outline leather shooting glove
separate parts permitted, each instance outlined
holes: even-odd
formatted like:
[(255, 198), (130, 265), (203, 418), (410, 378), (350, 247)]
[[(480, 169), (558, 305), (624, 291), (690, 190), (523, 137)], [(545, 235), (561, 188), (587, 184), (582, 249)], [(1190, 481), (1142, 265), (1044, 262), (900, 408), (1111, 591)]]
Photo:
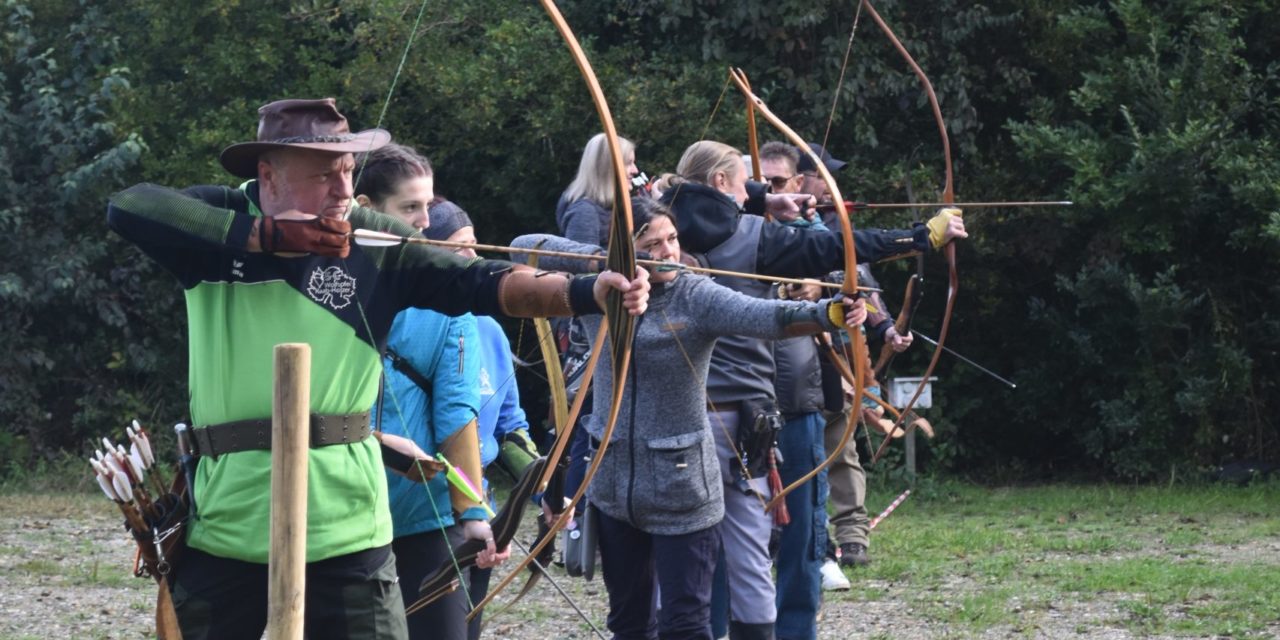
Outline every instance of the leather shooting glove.
[(264, 216), (258, 220), (258, 237), (260, 249), (265, 253), (278, 253), (285, 252), (310, 253), (323, 256), (345, 258), (350, 252), (349, 236), (351, 232), (350, 222), (334, 218), (318, 217), (306, 219), (281, 219), (274, 216)]

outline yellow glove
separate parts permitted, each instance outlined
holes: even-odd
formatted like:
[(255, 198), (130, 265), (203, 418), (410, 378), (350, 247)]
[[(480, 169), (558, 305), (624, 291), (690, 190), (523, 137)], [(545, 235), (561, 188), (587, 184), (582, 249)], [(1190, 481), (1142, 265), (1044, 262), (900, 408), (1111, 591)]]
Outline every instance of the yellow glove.
[(866, 309), (865, 302), (859, 298), (852, 299), (839, 294), (827, 305), (827, 317), (832, 324), (843, 329), (849, 329), (847, 314), (851, 313), (850, 309), (857, 311), (857, 315), (861, 315), (862, 321), (855, 323), (860, 324), (866, 320)]
[(935, 249), (938, 249), (948, 242), (947, 232), (953, 218), (960, 218), (963, 212), (957, 208), (944, 208), (926, 223), (929, 230), (929, 238), (931, 246)]
[(828, 321), (834, 326), (842, 329), (845, 325), (844, 312), (845, 314), (845, 307), (843, 303), (844, 298), (841, 294), (829, 301), (826, 309)]

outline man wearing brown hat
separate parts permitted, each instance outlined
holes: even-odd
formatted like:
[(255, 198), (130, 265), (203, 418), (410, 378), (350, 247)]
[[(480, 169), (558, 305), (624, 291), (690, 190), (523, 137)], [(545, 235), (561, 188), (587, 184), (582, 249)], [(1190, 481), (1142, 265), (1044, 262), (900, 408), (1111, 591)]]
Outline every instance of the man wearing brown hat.
[(406, 237), (416, 230), (398, 220), (354, 205), (352, 191), (353, 154), (387, 144), (389, 133), (376, 129), (353, 134), (332, 100), (282, 100), (261, 107), (257, 141), (229, 146), (220, 157), (229, 173), (250, 179), (238, 188), (196, 187), (182, 193), (142, 183), (112, 196), (108, 209), (109, 225), (176, 276), (185, 289), (189, 326), (191, 416), (199, 461), (194, 480), (196, 513), (189, 523), (186, 552), (171, 578), (173, 600), (185, 639), (259, 637), (266, 625), (270, 442), (258, 436), (271, 421), (271, 348), (283, 342), (312, 344), (311, 433), (308, 480), (306, 634), (312, 638), (406, 637), (404, 617), (390, 545), (392, 529), (380, 450), (368, 429), (368, 409), (375, 401), (386, 335), (397, 311), (412, 306), (461, 313), (543, 316), (599, 313), (609, 286), (625, 292), (624, 303), (630, 313), (643, 313), (649, 293), (646, 273), (633, 279), (609, 272), (594, 279), (572, 279), (552, 274), (535, 278), (531, 269), (502, 262), (466, 259), (422, 245), (366, 246), (350, 243), (352, 229), (369, 229)]

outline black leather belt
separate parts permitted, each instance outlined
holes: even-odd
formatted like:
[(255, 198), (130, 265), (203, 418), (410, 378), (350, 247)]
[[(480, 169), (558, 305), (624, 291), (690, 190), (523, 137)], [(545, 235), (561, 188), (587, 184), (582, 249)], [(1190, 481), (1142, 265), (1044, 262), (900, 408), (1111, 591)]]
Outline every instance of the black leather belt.
[[(271, 446), (271, 418), (235, 421), (195, 428), (193, 432), (196, 455), (214, 457), (229, 453), (253, 450), (269, 450)], [(310, 415), (310, 448), (325, 446), (360, 442), (370, 435), (370, 412), (341, 415)]]

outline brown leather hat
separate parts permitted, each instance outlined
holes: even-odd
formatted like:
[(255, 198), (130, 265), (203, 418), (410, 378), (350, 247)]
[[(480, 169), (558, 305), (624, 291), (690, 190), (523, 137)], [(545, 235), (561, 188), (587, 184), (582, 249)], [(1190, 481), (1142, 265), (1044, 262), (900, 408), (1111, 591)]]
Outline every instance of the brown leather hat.
[(262, 153), (276, 148), (293, 147), (336, 153), (354, 153), (371, 151), (387, 144), (392, 137), (386, 130), (372, 129), (351, 134), (346, 118), (337, 110), (334, 98), (326, 98), (318, 100), (288, 99), (273, 102), (260, 107), (257, 141), (231, 145), (221, 152), (220, 161), (224, 168), (237, 177), (257, 178), (257, 161)]

